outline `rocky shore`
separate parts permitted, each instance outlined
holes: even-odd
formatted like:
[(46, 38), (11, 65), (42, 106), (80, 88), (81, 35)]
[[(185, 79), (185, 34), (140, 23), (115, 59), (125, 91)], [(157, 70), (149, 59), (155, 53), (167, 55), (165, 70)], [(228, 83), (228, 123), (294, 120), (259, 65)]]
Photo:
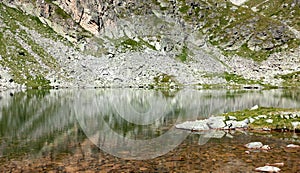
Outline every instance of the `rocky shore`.
[(199, 132), (205, 133), (209, 133), (219, 131), (238, 130), (271, 131), (291, 131), (296, 132), (300, 131), (300, 112), (295, 109), (263, 108), (259, 108), (257, 105), (248, 110), (226, 113), (220, 116), (212, 116), (206, 119), (193, 121), (189, 121), (176, 125), (176, 128), (181, 129)]

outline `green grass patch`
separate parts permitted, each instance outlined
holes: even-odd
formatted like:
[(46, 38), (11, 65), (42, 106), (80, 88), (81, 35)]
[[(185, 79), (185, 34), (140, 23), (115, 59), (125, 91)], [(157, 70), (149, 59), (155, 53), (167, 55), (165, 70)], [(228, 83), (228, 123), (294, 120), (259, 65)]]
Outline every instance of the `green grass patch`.
[(226, 82), (230, 83), (239, 84), (262, 84), (258, 81), (250, 80), (244, 78), (240, 75), (235, 74), (226, 72), (219, 74), (218, 73), (214, 73), (208, 74), (203, 75), (203, 77), (209, 78), (218, 77), (224, 78), (226, 81)]
[(187, 13), (190, 7), (187, 5), (183, 5), (183, 6), (179, 8), (179, 10), (180, 12), (185, 14), (186, 13)]
[(187, 61), (189, 54), (189, 48), (188, 50), (187, 46), (183, 46), (183, 47), (180, 54), (176, 56), (181, 62), (183, 62)]
[(156, 50), (155, 46), (151, 45), (151, 44), (144, 40), (140, 37), (136, 40), (130, 38), (126, 36), (127, 37), (123, 37), (116, 40), (110, 40), (115, 43), (116, 48), (123, 52), (130, 51), (138, 51), (143, 50), (147, 48), (149, 48), (153, 50)]

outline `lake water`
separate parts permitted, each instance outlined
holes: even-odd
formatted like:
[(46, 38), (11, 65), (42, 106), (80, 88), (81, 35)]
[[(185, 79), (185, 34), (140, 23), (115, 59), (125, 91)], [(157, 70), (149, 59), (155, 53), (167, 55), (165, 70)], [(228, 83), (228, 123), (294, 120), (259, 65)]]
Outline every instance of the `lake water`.
[[(300, 108), (300, 91), (276, 90), (202, 90), (186, 89), (170, 91), (137, 89), (85, 89), (83, 90), (46, 90), (4, 91), (0, 92), (0, 172), (83, 172), (87, 171), (94, 172), (228, 172), (253, 172), (255, 167), (263, 166), (268, 163), (284, 162), (282, 172), (300, 172), (300, 151), (296, 149), (286, 150), (285, 146), (290, 143), (300, 144), (299, 134), (293, 133), (265, 133), (255, 134), (248, 132), (215, 132), (211, 134), (198, 134), (176, 129), (174, 125), (189, 120), (203, 119), (213, 115), (250, 108), (255, 105), (266, 107)], [(256, 151), (249, 154), (245, 153), (246, 149), (243, 145), (252, 141), (260, 141), (271, 146), (271, 150), (267, 152)]]

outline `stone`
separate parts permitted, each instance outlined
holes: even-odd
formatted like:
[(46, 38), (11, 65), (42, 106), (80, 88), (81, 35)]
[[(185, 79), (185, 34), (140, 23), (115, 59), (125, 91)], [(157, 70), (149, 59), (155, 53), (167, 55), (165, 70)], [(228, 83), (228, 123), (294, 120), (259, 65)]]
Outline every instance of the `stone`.
[(276, 172), (274, 173), (279, 172), (282, 170), (280, 168), (273, 166), (265, 166), (256, 168), (255, 167), (255, 171), (264, 172), (274, 172), (272, 173)]
[(249, 149), (259, 149), (264, 145), (260, 142), (251, 142), (245, 145), (245, 147)]
[(256, 122), (255, 121), (255, 119), (251, 117), (249, 118), (248, 118), (250, 123)]
[(290, 144), (289, 144), (285, 147), (290, 148), (300, 148), (300, 145)]
[(268, 117), (265, 115), (260, 115), (256, 117), (260, 119), (262, 118), (265, 119)]
[(215, 138), (219, 139), (225, 136), (226, 133), (224, 131), (218, 130), (214, 130), (216, 131), (209, 131), (205, 133), (203, 137), (208, 138)]
[(270, 150), (272, 148), (268, 145), (264, 145), (260, 148), (263, 150)]
[(238, 119), (234, 116), (228, 116), (229, 120), (236, 120)]
[(263, 131), (271, 131), (271, 129), (266, 127), (262, 128)]
[(179, 129), (190, 130), (194, 130), (199, 131), (208, 130), (210, 129), (207, 124), (207, 120), (197, 120), (195, 121), (189, 121), (179, 124), (175, 125), (175, 127)]
[(266, 122), (269, 123), (273, 123), (273, 119), (267, 119)]
[(251, 110), (255, 110), (259, 108), (259, 107), (260, 106), (256, 105), (251, 108), (249, 109)]
[(292, 125), (294, 129), (299, 128), (300, 126), (300, 122), (291, 122)]
[(208, 119), (207, 126), (208, 124), (209, 128), (214, 129), (220, 129), (226, 126), (225, 122), (224, 124), (225, 117), (223, 116), (218, 116), (216, 117), (211, 117)]

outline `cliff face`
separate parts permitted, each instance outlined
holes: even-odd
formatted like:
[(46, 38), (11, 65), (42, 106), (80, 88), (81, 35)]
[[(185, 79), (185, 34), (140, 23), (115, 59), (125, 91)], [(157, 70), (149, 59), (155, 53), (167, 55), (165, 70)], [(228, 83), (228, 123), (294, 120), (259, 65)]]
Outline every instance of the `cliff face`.
[[(128, 86), (151, 85), (165, 86), (185, 84), (224, 84), (228, 83), (253, 84), (266, 84), (281, 85), (285, 83), (295, 85), (299, 84), (300, 58), (299, 54), (300, 36), (300, 2), (296, 0), (289, 0), (282, 2), (265, 1), (261, 0), (251, 1), (229, 1), (207, 0), (200, 1), (188, 0), (178, 1), (150, 0), (143, 1), (139, 0), (106, 0), (102, 1), (90, 0), (86, 1), (80, 0), (38, 0), (34, 1), (24, 0), (4, 0), (1, 4), (2, 41), (6, 43), (1, 48), (1, 56), (3, 60), (0, 64), (0, 69), (6, 70), (10, 77), (1, 77), (6, 87), (13, 86), (14, 82), (31, 86), (49, 85), (54, 86)], [(33, 63), (39, 70), (34, 71), (23, 63), (28, 61), (29, 57), (33, 59), (28, 63)], [(22, 51), (9, 51), (12, 45)]]

